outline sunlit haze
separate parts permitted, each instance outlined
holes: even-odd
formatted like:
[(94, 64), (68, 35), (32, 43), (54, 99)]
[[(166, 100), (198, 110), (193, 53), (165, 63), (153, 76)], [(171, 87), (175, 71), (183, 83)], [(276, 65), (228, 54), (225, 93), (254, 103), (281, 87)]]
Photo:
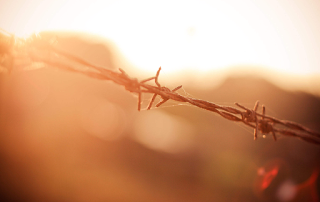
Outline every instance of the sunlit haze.
[(319, 0), (100, 0), (0, 0), (0, 201), (10, 201), (133, 202), (187, 202), (230, 201), (299, 202), (320, 201), (320, 4)]
[(165, 72), (179, 72), (186, 70), (200, 74), (233, 66), (256, 66), (291, 75), (318, 75), (320, 71), (320, 37), (320, 16), (317, 12), (320, 8), (320, 2), (316, 0), (306, 2), (302, 0), (291, 0), (279, 1), (275, 0), (263, 1), (246, 0), (242, 1), (233, 0), (219, 1), (186, 1), (178, 0), (148, 1), (144, 0), (132, 1), (101, 1), (97, 0), (85, 1), (77, 1), (73, 0), (65, 1), (43, 1), (39, 0), (27, 1), (20, 0), (6, 1), (2, 0), (0, 8), (0, 27), (19, 36), (25, 36), (31, 33), (45, 30), (82, 31), (105, 37), (113, 41), (125, 57), (134, 65), (143, 70), (154, 73), (158, 67), (162, 66)]

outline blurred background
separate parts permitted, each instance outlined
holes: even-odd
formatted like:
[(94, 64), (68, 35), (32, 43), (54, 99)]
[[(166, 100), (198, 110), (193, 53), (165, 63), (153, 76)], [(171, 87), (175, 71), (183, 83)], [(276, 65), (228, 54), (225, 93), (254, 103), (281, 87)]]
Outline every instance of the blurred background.
[[(0, 73), (0, 194), (3, 201), (220, 201), (319, 201), (320, 186), (319, 173), (320, 147), (294, 138), (280, 137), (276, 143), (270, 136), (253, 141), (253, 130), (243, 125), (226, 120), (213, 113), (192, 106), (171, 101), (156, 109), (137, 111), (137, 97), (120, 86), (108, 81), (100, 81), (52, 67), (46, 67), (34, 70), (26, 71), (12, 69), (11, 73)], [(0, 28), (20, 37), (27, 37), (34, 32), (46, 39), (56, 38), (58, 48), (93, 63), (116, 71), (120, 67), (133, 77), (144, 79), (154, 75), (161, 65), (160, 83), (171, 89), (182, 84), (183, 88), (178, 91), (182, 95), (201, 99), (223, 105), (233, 106), (236, 101), (251, 109), (257, 100), (266, 106), (267, 114), (282, 119), (294, 121), (320, 132), (320, 24), (320, 1), (285, 0), (277, 1), (230, 0), (220, 1), (112, 1), (82, 1), (0, 0)], [(142, 105), (145, 109), (151, 97), (144, 94)]]

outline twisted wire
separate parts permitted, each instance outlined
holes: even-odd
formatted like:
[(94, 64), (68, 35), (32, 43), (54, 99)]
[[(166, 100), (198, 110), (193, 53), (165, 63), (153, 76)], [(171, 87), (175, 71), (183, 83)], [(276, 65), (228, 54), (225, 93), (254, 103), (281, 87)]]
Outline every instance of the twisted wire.
[[(254, 139), (258, 139), (258, 133), (265, 135), (271, 135), (276, 142), (278, 134), (285, 136), (295, 137), (311, 143), (320, 145), (320, 133), (312, 130), (300, 124), (290, 121), (277, 119), (277, 118), (266, 115), (266, 110), (265, 106), (262, 106), (262, 113), (258, 113), (259, 101), (257, 101), (252, 110), (238, 103), (235, 103), (236, 108), (232, 106), (225, 106), (216, 104), (211, 102), (182, 95), (177, 92), (182, 86), (179, 86), (171, 90), (159, 83), (159, 78), (161, 67), (158, 70), (155, 76), (140, 81), (135, 78), (131, 78), (122, 68), (117, 72), (100, 66), (94, 65), (82, 59), (71, 54), (66, 53), (56, 48), (52, 44), (44, 43), (35, 43), (33, 41), (30, 43), (26, 43), (26, 46), (13, 53), (12, 49), (13, 47), (6, 48), (2, 47), (0, 56), (8, 55), (14, 58), (21, 56), (30, 58), (31, 62), (40, 62), (54, 67), (73, 72), (83, 74), (89, 77), (102, 80), (109, 80), (119, 85), (124, 86), (127, 91), (138, 94), (138, 110), (141, 111), (142, 93), (149, 93), (153, 95), (146, 109), (149, 110), (151, 109), (157, 96), (161, 96), (161, 101), (156, 104), (155, 108), (160, 106), (169, 100), (173, 100), (179, 102), (186, 102), (192, 105), (215, 113), (228, 120), (242, 123), (254, 129)], [(66, 59), (83, 66), (87, 68), (82, 70), (69, 64), (65, 64), (61, 59)], [(154, 85), (148, 84), (149, 81), (154, 81)], [(43, 52), (48, 52), (49, 57), (44, 55)]]

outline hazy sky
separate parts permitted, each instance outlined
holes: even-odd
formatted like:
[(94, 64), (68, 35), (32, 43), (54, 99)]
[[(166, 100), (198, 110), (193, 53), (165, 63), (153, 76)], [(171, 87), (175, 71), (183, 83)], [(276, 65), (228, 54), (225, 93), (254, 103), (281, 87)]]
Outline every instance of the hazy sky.
[(251, 0), (223, 0), (219, 1), (183, 0), (170, 0), (152, 1), (144, 0), (132, 1), (128, 0), (106, 1), (92, 0), (88, 1), (74, 0), (65, 1), (57, 0), (53, 1), (31, 0), (0, 0), (0, 27), (19, 36), (45, 30), (70, 30), (83, 31), (103, 36), (113, 40), (126, 57), (135, 65), (146, 70), (154, 72), (159, 66), (175, 71), (186, 69), (193, 69), (201, 72), (239, 65), (256, 65), (291, 74), (320, 74), (320, 68), (320, 8), (320, 0), (267, 0), (263, 1)]

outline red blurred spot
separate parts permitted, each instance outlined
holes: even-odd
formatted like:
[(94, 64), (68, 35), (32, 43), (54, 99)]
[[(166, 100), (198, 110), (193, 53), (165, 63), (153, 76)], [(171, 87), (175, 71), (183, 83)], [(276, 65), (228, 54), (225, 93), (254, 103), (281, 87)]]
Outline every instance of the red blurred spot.
[(319, 202), (319, 197), (317, 189), (317, 180), (319, 176), (319, 169), (315, 169), (309, 179), (302, 183), (297, 186), (298, 191), (297, 196), (296, 196), (294, 201), (310, 201)]
[(266, 189), (270, 184), (276, 176), (278, 173), (279, 169), (280, 168), (276, 165), (273, 169), (268, 172), (265, 173), (263, 177), (261, 185), (261, 189)]
[(257, 174), (253, 188), (256, 195), (259, 199), (267, 200), (272, 201), (276, 201), (276, 194), (278, 190), (278, 188), (284, 181), (288, 179), (290, 169), (289, 168), (286, 162), (281, 159), (276, 158), (269, 161), (257, 170)]

